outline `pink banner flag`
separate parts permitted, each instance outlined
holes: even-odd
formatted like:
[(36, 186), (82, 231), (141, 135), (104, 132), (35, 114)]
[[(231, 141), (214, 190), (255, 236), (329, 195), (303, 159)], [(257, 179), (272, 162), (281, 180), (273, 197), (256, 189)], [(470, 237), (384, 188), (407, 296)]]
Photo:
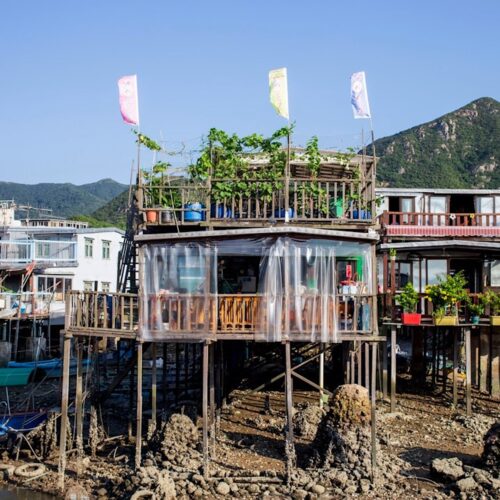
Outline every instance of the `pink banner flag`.
[(133, 125), (139, 125), (139, 108), (138, 103), (137, 80), (137, 75), (132, 75), (128, 76), (124, 76), (118, 80), (120, 111), (125, 123)]

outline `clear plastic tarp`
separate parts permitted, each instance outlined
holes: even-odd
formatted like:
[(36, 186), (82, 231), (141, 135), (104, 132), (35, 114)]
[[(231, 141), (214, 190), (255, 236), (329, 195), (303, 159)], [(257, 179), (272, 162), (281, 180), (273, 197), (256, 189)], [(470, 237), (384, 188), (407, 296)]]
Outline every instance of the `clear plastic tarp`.
[(371, 333), (375, 288), (374, 277), (371, 267), (372, 248), (369, 243), (341, 240), (272, 237), (201, 240), (197, 242), (157, 243), (144, 245), (144, 286), (142, 290), (142, 335), (145, 340), (164, 340), (178, 335), (209, 337), (216, 334), (254, 334), (257, 340), (272, 342), (295, 340), (331, 343), (340, 342), (341, 333)]

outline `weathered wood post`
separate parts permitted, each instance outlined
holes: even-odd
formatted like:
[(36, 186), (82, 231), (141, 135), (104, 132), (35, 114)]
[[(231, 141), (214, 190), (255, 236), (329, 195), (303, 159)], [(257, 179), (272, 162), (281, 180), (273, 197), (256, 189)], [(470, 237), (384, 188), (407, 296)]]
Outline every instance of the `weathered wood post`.
[(209, 471), (209, 461), (208, 438), (208, 376), (209, 354), (209, 342), (205, 341), (203, 345), (203, 355), (202, 378), (202, 421), (203, 427), (202, 431), (203, 437), (203, 467), (204, 477), (208, 478), (210, 474)]
[(394, 324), (391, 328), (391, 365), (390, 369), (391, 375), (390, 373), (391, 379), (391, 413), (395, 412), (396, 402), (396, 352), (397, 332), (396, 327)]
[(287, 461), (286, 466), (287, 480), (290, 482), (292, 472), (295, 467), (296, 458), (295, 454), (293, 428), (293, 394), (291, 364), (291, 349), (290, 342), (286, 340), (285, 345), (285, 391), (286, 413), (286, 427), (285, 450)]
[(141, 467), (142, 440), (142, 407), (143, 403), (142, 390), (143, 364), (143, 344), (142, 340), (137, 340), (137, 392), (136, 403), (137, 407), (136, 412), (136, 443), (135, 466), (137, 468)]
[(69, 373), (71, 357), (71, 345), (72, 335), (67, 333), (66, 333), (64, 338), (63, 357), (63, 368), (61, 406), (61, 428), (59, 452), (59, 486), (61, 490), (64, 490), (64, 480), (66, 464), (66, 451), (68, 423), (68, 409), (69, 387)]

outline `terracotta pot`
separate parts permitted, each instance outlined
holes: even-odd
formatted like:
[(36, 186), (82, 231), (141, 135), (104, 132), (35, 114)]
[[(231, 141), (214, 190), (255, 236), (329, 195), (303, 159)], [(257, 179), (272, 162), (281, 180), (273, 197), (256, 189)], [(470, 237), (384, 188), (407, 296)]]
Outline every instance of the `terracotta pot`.
[(401, 317), (403, 325), (412, 326), (417, 326), (421, 324), (421, 313), (402, 313)]
[(157, 211), (153, 210), (149, 210), (147, 211), (146, 212), (146, 216), (147, 222), (152, 223), (153, 223), (157, 222), (158, 216), (158, 215)]

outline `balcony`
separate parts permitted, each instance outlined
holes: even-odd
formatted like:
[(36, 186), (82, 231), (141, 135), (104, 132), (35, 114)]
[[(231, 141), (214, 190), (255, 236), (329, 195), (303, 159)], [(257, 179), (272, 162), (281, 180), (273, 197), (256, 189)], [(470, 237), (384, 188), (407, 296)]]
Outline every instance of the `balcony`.
[(21, 293), (0, 293), (0, 319), (11, 319), (16, 318), (23, 319), (44, 318), (48, 316), (50, 311), (50, 305), (53, 297), (53, 293), (41, 292), (23, 292)]
[[(256, 339), (273, 342), (275, 336), (298, 341), (308, 341), (334, 332), (340, 337), (358, 335), (373, 335), (373, 308), (376, 303), (376, 297), (368, 294), (350, 294), (330, 296), (308, 295), (272, 298), (261, 294), (170, 294), (152, 294), (145, 298), (143, 307), (144, 319), (139, 330), (138, 325), (138, 296), (130, 294), (104, 294), (100, 292), (72, 292), (68, 294), (66, 331), (76, 334), (135, 336), (141, 331), (145, 340), (190, 339), (215, 338), (222, 339)], [(268, 301), (273, 301), (273, 308), (268, 308)]]
[(165, 175), (153, 178), (150, 174), (140, 180), (138, 187), (138, 209), (143, 215), (145, 223), (152, 226), (199, 225), (237, 226), (246, 225), (263, 225), (283, 222), (320, 225), (365, 226), (372, 224), (375, 213), (375, 168), (372, 158), (356, 156), (345, 165), (325, 156), (318, 171), (313, 176), (306, 161), (300, 160), (300, 153), (295, 157), (282, 175), (269, 178), (265, 160), (252, 160), (242, 172), (240, 178), (209, 175), (201, 181), (195, 182), (187, 177), (171, 178)]
[(0, 267), (5, 268), (21, 266), (35, 262), (41, 265), (54, 265), (65, 266), (77, 265), (77, 243), (73, 241), (45, 240), (5, 240), (0, 242)]
[(414, 212), (399, 212), (385, 211), (382, 216), (381, 221), (385, 236), (433, 237), (496, 237), (500, 236), (500, 213), (475, 213), (471, 214), (467, 213), (446, 213), (440, 214), (436, 213)]

